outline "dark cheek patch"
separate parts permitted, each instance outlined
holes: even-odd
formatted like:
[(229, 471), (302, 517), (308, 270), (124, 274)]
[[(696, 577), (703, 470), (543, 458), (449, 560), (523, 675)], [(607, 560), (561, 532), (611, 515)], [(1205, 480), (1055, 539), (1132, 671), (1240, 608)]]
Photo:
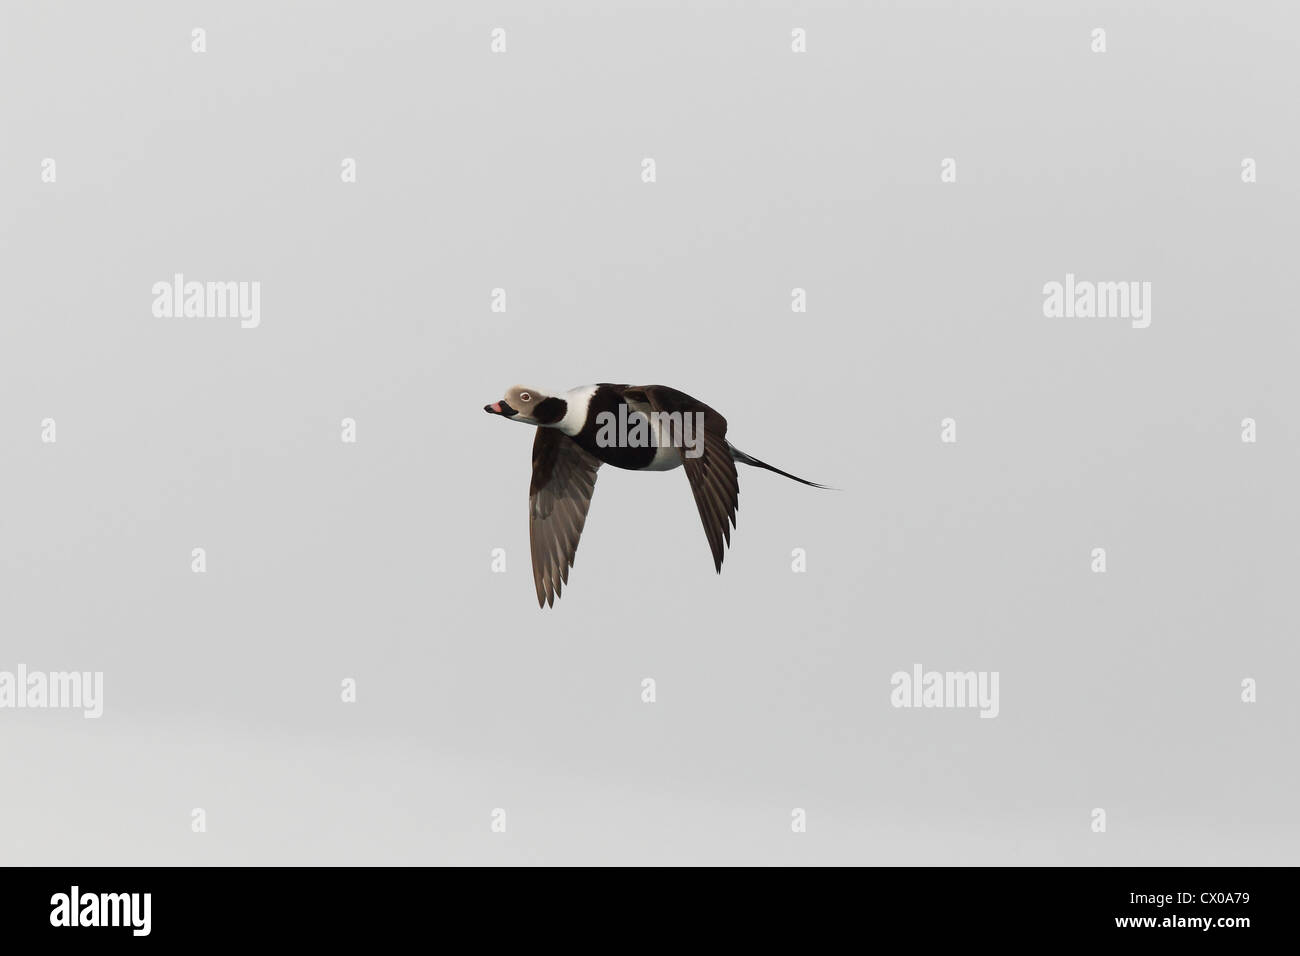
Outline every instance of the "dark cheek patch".
[(545, 399), (538, 404), (532, 415), (535, 420), (543, 424), (553, 424), (563, 418), (567, 410), (567, 403), (561, 399), (551, 397)]

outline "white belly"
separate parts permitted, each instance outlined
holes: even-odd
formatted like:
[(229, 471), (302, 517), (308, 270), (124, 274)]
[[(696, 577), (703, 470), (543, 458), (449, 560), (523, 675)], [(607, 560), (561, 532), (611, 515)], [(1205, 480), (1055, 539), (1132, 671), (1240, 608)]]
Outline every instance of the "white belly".
[[(650, 464), (640, 470), (653, 471), (667, 471), (681, 466), (681, 449), (672, 445), (675, 436), (681, 442), (681, 435), (674, 436), (673, 429), (667, 422), (650, 415), (646, 423), (651, 434), (651, 441), (655, 448), (655, 455)], [(639, 410), (643, 416), (647, 413)]]
[(651, 471), (669, 471), (682, 465), (680, 449), (662, 445), (657, 448), (654, 459), (642, 470)]

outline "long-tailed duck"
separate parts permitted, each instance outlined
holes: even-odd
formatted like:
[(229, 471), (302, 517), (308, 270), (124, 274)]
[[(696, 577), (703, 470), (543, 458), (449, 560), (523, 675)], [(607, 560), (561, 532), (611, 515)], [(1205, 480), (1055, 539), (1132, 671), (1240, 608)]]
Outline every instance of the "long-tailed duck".
[(678, 390), (660, 385), (639, 386), (600, 384), (576, 388), (556, 396), (523, 385), (510, 388), (502, 400), (485, 406), (486, 412), (538, 427), (533, 447), (530, 495), (530, 544), (538, 606), (554, 605), (572, 566), (601, 463), (628, 470), (665, 471), (684, 465), (719, 574), (738, 506), (737, 462), (769, 470), (812, 487), (827, 488), (783, 471), (739, 451), (726, 440), (727, 420), (713, 408)]

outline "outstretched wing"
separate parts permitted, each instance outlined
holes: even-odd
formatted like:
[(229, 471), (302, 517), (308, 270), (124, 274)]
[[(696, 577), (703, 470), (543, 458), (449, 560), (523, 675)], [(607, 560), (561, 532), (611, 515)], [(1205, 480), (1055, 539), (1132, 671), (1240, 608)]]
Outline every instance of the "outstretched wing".
[(703, 453), (697, 457), (691, 457), (685, 448), (679, 449), (715, 563), (715, 569), (720, 573), (726, 546), (730, 545), (730, 529), (736, 525), (739, 492), (736, 466), (726, 439), (727, 421), (722, 415), (703, 403), (675, 389), (651, 385), (626, 390), (625, 399), (635, 402), (643, 401), (656, 411), (703, 415)]
[(533, 467), (530, 491), (530, 542), (533, 571), (539, 606), (553, 605), (567, 579), (585, 522), (600, 462), (565, 434), (553, 428), (538, 427), (532, 454)]

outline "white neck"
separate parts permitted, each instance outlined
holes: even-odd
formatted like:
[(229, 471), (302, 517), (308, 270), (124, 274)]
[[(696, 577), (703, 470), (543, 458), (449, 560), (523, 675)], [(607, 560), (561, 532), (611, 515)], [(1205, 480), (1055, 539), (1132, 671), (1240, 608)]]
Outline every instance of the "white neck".
[(566, 414), (554, 426), (566, 434), (572, 436), (577, 435), (585, 423), (590, 402), (597, 389), (597, 385), (587, 385), (568, 390), (563, 396), (567, 404)]

